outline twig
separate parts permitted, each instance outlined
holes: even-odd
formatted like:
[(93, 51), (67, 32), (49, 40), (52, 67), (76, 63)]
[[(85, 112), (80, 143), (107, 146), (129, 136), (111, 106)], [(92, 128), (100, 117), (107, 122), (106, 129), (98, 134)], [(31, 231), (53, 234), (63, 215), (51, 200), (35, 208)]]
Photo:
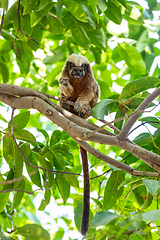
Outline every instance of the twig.
[(129, 133), (129, 132), (133, 125), (136, 121), (140, 115), (139, 111), (141, 111), (145, 110), (154, 99), (160, 95), (160, 87), (158, 87), (155, 91), (148, 96), (138, 107), (136, 110), (137, 113), (135, 114), (131, 117), (130, 118), (126, 123), (121, 131), (118, 135), (117, 138), (120, 140), (125, 140), (127, 137)]
[(143, 126), (148, 123), (155, 123), (160, 124), (160, 122), (156, 121), (145, 121), (147, 122), (143, 122), (139, 125), (130, 131), (128, 135), (129, 135), (140, 127)]
[[(18, 15), (18, 31), (17, 32), (15, 42), (18, 36), (19, 31), (28, 38), (33, 41), (38, 45), (44, 48), (45, 48), (47, 47), (36, 41), (36, 40), (29, 36), (25, 33), (22, 31), (20, 23), (20, 4), (21, 0), (18, 0), (18, 11), (17, 9)], [(49, 50), (52, 52), (56, 55), (56, 54), (53, 50)]]
[[(110, 122), (108, 122), (104, 120), (102, 121), (106, 123), (104, 124), (98, 128), (87, 135), (86, 137), (90, 137), (91, 136), (102, 129), (108, 125), (109, 126), (112, 124), (120, 121), (131, 117), (132, 116), (137, 113), (136, 111), (130, 114), (116, 119)], [(139, 111), (139, 113), (144, 113), (144, 111)]]
[(155, 172), (150, 172), (140, 171), (133, 168), (123, 163), (108, 156), (102, 153), (95, 149), (90, 145), (86, 142), (81, 140), (79, 140), (75, 137), (71, 136), (74, 140), (88, 152), (99, 159), (100, 159), (105, 162), (122, 170), (129, 173), (130, 174), (134, 176), (154, 176), (158, 177), (159, 175), (159, 173)]
[[(0, 95), (0, 100), (5, 103), (13, 107), (21, 109), (27, 109), (32, 108), (36, 109), (53, 122), (64, 129), (71, 137), (73, 136), (77, 139), (83, 139), (84, 134), (91, 132), (87, 128), (89, 126), (84, 124), (90, 124), (85, 120), (77, 117), (65, 110), (48, 99), (48, 97), (36, 91), (37, 94), (35, 94), (35, 91), (17, 86), (4, 84), (0, 84), (0, 92), (2, 92)], [(125, 140), (123, 141), (119, 141), (116, 135), (112, 134), (110, 135), (103, 130), (102, 133), (96, 133), (86, 140), (102, 144), (105, 144), (119, 147), (120, 148), (132, 153), (132, 154), (140, 159), (157, 171), (160, 172), (160, 157), (159, 155), (142, 148), (131, 142)], [(83, 127), (77, 125), (76, 119), (80, 120), (84, 123)], [(99, 158), (100, 152), (94, 152), (95, 148), (91, 154)], [(140, 173), (134, 170), (133, 175), (144, 175), (147, 173)], [(28, 95), (32, 95), (27, 97), (15, 97), (12, 95), (22, 95), (20, 96)], [(152, 172), (148, 175), (157, 176), (160, 174)], [(71, 122), (74, 117), (75, 119), (75, 123)], [(111, 158), (110, 164), (113, 165)], [(8, 95), (7, 93), (12, 94)]]
[[(3, 181), (5, 182), (0, 182), (0, 185), (6, 185), (11, 184), (18, 181), (18, 182), (23, 180), (24, 179), (26, 178), (22, 176), (23, 177), (16, 178), (9, 180)], [(28, 175), (30, 176), (34, 175), (37, 171), (38, 170), (36, 170), (32, 172)]]
[(30, 162), (23, 153), (19, 146), (18, 145), (15, 138), (13, 130), (13, 120), (14, 112), (15, 108), (12, 108), (11, 121), (11, 134), (15, 144), (17, 148), (26, 161), (29, 165), (30, 166), (34, 168), (40, 169), (45, 171), (48, 172), (62, 174), (67, 174), (76, 175), (80, 176), (80, 174), (73, 173), (69, 172), (58, 171), (46, 169), (45, 168), (34, 165), (31, 163)]

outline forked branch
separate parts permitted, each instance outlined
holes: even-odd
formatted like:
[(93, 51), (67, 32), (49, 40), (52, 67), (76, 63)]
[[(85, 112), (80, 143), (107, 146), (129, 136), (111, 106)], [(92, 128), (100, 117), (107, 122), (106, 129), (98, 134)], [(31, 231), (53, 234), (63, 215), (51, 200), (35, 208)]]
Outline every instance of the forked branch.
[[(29, 109), (31, 108), (36, 109), (53, 122), (63, 129), (79, 144), (85, 149), (93, 155), (98, 158), (133, 175), (139, 176), (141, 175), (158, 176), (160, 172), (160, 156), (154, 153), (140, 147), (132, 142), (122, 138), (121, 141), (115, 134), (111, 133), (104, 129), (101, 129), (100, 132), (96, 132), (93, 136), (87, 137), (91, 132), (93, 130), (98, 128), (98, 126), (91, 124), (87, 121), (76, 116), (66, 110), (63, 109), (59, 106), (51, 101), (45, 94), (29, 89), (22, 87), (4, 84), (0, 84), (0, 101), (5, 103), (14, 108), (23, 109)], [(127, 151), (131, 153), (135, 156), (143, 161), (151, 167), (158, 172), (141, 172), (123, 163), (109, 157), (95, 149), (87, 143), (86, 144), (85, 140), (99, 143), (118, 147)], [(141, 104), (141, 108), (138, 110), (145, 110), (144, 106), (148, 106), (153, 98), (156, 97), (160, 88), (156, 90), (156, 94), (153, 94), (149, 99), (144, 101), (144, 104)], [(133, 124), (135, 121), (134, 114), (131, 118)], [(137, 119), (137, 114), (135, 114)]]

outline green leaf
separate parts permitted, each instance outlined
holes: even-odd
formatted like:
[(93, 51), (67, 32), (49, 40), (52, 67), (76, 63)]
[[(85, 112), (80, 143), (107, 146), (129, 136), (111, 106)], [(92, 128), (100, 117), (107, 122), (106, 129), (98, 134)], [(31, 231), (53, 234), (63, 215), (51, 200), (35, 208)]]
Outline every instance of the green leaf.
[(53, 132), (51, 136), (50, 145), (50, 146), (54, 145), (60, 141), (62, 136), (62, 132), (60, 130), (57, 130), (53, 131)]
[(3, 83), (7, 83), (9, 80), (9, 72), (7, 64), (1, 60), (0, 61), (0, 72), (2, 76), (3, 80)]
[(126, 3), (125, 0), (118, 0), (119, 4), (120, 3), (125, 7), (126, 7)]
[(110, 112), (113, 106), (113, 104), (116, 102), (112, 99), (103, 99), (103, 100), (96, 104), (97, 105), (93, 108), (92, 108), (91, 112), (93, 116), (97, 119), (104, 119), (104, 115), (108, 115)]
[[(26, 111), (17, 115), (13, 118), (13, 128), (14, 132), (18, 131), (22, 129), (26, 126), (28, 122), (30, 117), (30, 112), (28, 111)], [(11, 125), (11, 121), (9, 121), (8, 126), (9, 129)]]
[[(120, 109), (116, 112), (115, 120), (116, 119), (117, 119), (126, 115), (126, 108), (122, 108)], [(115, 127), (117, 127), (120, 131), (122, 128), (124, 120), (122, 120), (114, 123)]]
[(160, 142), (160, 128), (158, 128), (154, 133), (154, 140), (156, 144), (156, 146), (159, 146)]
[[(133, 111), (145, 100), (144, 96), (143, 98), (135, 98), (131, 99), (130, 103), (127, 104), (127, 107)], [(154, 105), (156, 104), (152, 103), (147, 107), (151, 107), (156, 106)]]
[(45, 195), (44, 199), (42, 199), (41, 203), (38, 209), (39, 211), (43, 211), (48, 204), (49, 204), (51, 196), (51, 190), (47, 190), (49, 189), (45, 190)]
[[(20, 178), (22, 177), (23, 165), (23, 157), (19, 151), (16, 145), (14, 143), (13, 161), (14, 159), (14, 178)], [(20, 180), (15, 182), (14, 183), (14, 187), (16, 187), (20, 184)]]
[(156, 210), (152, 210), (142, 214), (143, 219), (147, 221), (151, 221), (152, 223), (157, 221), (160, 220), (160, 209)]
[(54, 236), (54, 239), (58, 240), (65, 239), (63, 238), (65, 233), (65, 232), (63, 228), (59, 228), (58, 231), (57, 230)]
[(13, 209), (17, 208), (20, 204), (24, 194), (23, 190), (25, 190), (25, 180), (23, 179), (17, 189), (20, 190), (22, 190), (22, 192), (20, 191), (15, 192), (13, 199), (12, 209), (13, 207)]
[(143, 179), (143, 182), (149, 191), (153, 196), (157, 195), (157, 193), (158, 193), (160, 188), (160, 184), (157, 180), (147, 179)]
[(104, 29), (97, 29), (99, 30), (89, 31), (88, 30), (87, 34), (89, 37), (91, 41), (91, 43), (100, 48), (105, 49), (106, 47), (106, 39), (105, 34), (103, 30)]
[(109, 212), (104, 210), (105, 211), (103, 211), (96, 213), (96, 214), (92, 221), (92, 227), (94, 227), (94, 228), (99, 226), (103, 226), (108, 224), (112, 221), (119, 217), (119, 215)]
[(155, 117), (150, 116), (148, 117), (144, 117), (139, 119), (140, 121), (145, 122), (146, 122), (153, 127), (158, 128), (160, 127), (160, 123), (159, 119)]
[[(43, 186), (42, 185), (41, 181), (41, 177), (39, 169), (36, 169), (31, 166), (27, 165), (29, 164), (27, 162), (26, 165), (27, 171), (33, 183), (39, 187)], [(36, 160), (39, 161), (36, 159), (35, 161), (36, 156), (38, 158), (40, 158), (40, 157), (33, 153), (32, 153), (28, 156), (27, 157), (31, 164), (35, 165), (36, 167), (37, 165), (37, 164)]]
[(106, 12), (104, 11), (108, 8), (107, 7), (106, 1), (102, 0), (99, 0), (98, 3), (98, 7), (100, 8), (101, 12)]
[(25, 46), (21, 43), (17, 41), (15, 43), (15, 48), (16, 60), (22, 74), (24, 74), (26, 76), (28, 74), (30, 67), (30, 57), (28, 53), (25, 49)]
[(132, 190), (134, 191), (132, 191), (137, 201), (140, 206), (144, 204), (146, 195), (147, 195), (147, 191), (145, 186), (143, 185), (141, 185), (139, 186), (134, 189)]
[(1, 31), (2, 37), (11, 42), (15, 42), (16, 38), (14, 35), (9, 32), (10, 31), (4, 30), (2, 29)]
[(65, 167), (66, 164), (62, 155), (59, 153), (55, 151), (54, 153), (53, 151), (53, 161), (57, 171), (63, 171)]
[(77, 2), (72, 0), (64, 0), (60, 2), (61, 4), (65, 5), (65, 6), (68, 10), (74, 17), (80, 21), (84, 22), (88, 22), (85, 12), (81, 5)]
[[(71, 174), (63, 174), (64, 177), (70, 185), (76, 188), (79, 188), (79, 183), (76, 176)], [(72, 171), (68, 168), (66, 167), (64, 170), (64, 172), (68, 172), (72, 173)]]
[(123, 187), (119, 189), (118, 188), (120, 184), (121, 184), (124, 179), (122, 172), (118, 170), (119, 171), (113, 171), (111, 175), (107, 182), (105, 189), (103, 203), (103, 209), (105, 209), (107, 210), (111, 208), (115, 205), (118, 198), (122, 195), (123, 191)]
[(49, 11), (55, 4), (56, 3), (50, 2), (49, 2), (45, 8), (41, 10), (34, 11), (31, 13), (31, 17), (30, 22), (31, 20), (31, 26), (33, 27), (37, 25), (45, 16)]
[(119, 52), (123, 59), (124, 59), (130, 70), (140, 75), (144, 75), (146, 72), (146, 66), (144, 61), (141, 55), (134, 46), (131, 46), (129, 45), (125, 42), (121, 43), (119, 43)]
[(48, 31), (54, 34), (58, 34), (63, 33), (64, 29), (64, 27), (61, 23), (55, 16), (50, 13), (48, 13), (50, 14), (46, 16), (42, 19), (44, 20), (40, 22), (40, 23), (46, 31)]
[(95, 14), (96, 12), (96, 8), (98, 1), (99, 0), (88, 0), (89, 3), (91, 7), (94, 12)]
[(140, 78), (128, 83), (124, 88), (122, 92), (119, 97), (119, 99), (127, 99), (132, 97), (139, 93), (140, 93), (151, 88), (153, 88), (157, 86), (160, 83), (160, 79), (152, 77), (143, 77), (141, 78)]
[(146, 147), (153, 143), (153, 138), (152, 138), (150, 133), (142, 133), (138, 135), (134, 140), (134, 142), (138, 145), (142, 147), (142, 146), (145, 147)]
[(46, 56), (44, 60), (43, 59), (43, 63), (47, 65), (48, 64), (53, 64), (59, 62), (64, 56), (64, 46), (63, 45), (59, 47), (54, 50), (54, 52), (55, 54), (50, 56)]
[(24, 15), (28, 13), (29, 14), (36, 8), (39, 2), (39, 0), (33, 0), (35, 1), (31, 0), (25, 0), (24, 9), (23, 13)]
[[(3, 211), (6, 206), (6, 205), (8, 201), (9, 195), (10, 193), (8, 192), (6, 193), (0, 193), (0, 213)], [(8, 177), (7, 175), (7, 180), (11, 180), (13, 177), (13, 170), (11, 169), (8, 175), (10, 176)], [(3, 185), (0, 185), (0, 190), (4, 190), (7, 189), (8, 186), (9, 188), (11, 187), (7, 185), (7, 187), (5, 184), (3, 189)], [(4, 182), (4, 178), (3, 180), (2, 176), (0, 176), (0, 182)]]
[(65, 204), (70, 194), (70, 186), (66, 180), (65, 179), (63, 175), (61, 174), (57, 174), (56, 176), (56, 180), (59, 191), (60, 194), (63, 200), (64, 204)]
[(121, 13), (120, 8), (117, 7), (112, 0), (108, 0), (110, 1), (106, 2), (107, 6), (107, 11), (106, 9), (105, 13), (110, 20), (117, 24), (120, 24), (122, 20), (122, 16)]
[(49, 136), (46, 130), (42, 129), (37, 129), (38, 131), (42, 133), (48, 143), (49, 140)]
[(1, 204), (0, 205), (0, 213), (3, 211), (8, 201), (9, 196), (9, 192), (5, 193), (0, 193)]
[(39, 45), (41, 41), (43, 33), (39, 28), (39, 25), (35, 25), (37, 26), (33, 27), (33, 30), (31, 36), (29, 36), (33, 39), (28, 39), (28, 43), (31, 49), (32, 48), (35, 52), (39, 47)]
[(30, 143), (35, 147), (37, 146), (37, 144), (35, 136), (27, 130), (22, 130), (24, 129), (20, 130), (15, 133), (15, 137), (19, 139), (27, 142)]
[(150, 206), (153, 201), (154, 198), (152, 194), (149, 192), (147, 198), (146, 198), (144, 203), (142, 207), (142, 210), (146, 209)]
[(73, 36), (75, 40), (78, 44), (79, 45), (85, 48), (88, 48), (89, 46), (90, 41), (85, 31), (80, 25), (79, 23), (75, 21), (76, 22), (72, 24), (71, 27), (72, 36)]
[(6, 134), (3, 138), (3, 156), (8, 164), (9, 163), (12, 161), (13, 161), (13, 153), (14, 143), (12, 137), (10, 135)]
[(23, 226), (16, 229), (16, 234), (20, 235), (25, 237), (26, 240), (41, 240), (39, 239), (44, 240), (50, 240), (50, 236), (48, 232), (39, 225), (35, 224), (27, 224)]
[(74, 218), (75, 224), (78, 230), (80, 231), (82, 218), (83, 204), (84, 203), (80, 202), (76, 205), (78, 206), (75, 208), (74, 214)]
[(8, 6), (8, 0), (0, 0), (0, 8), (4, 8), (7, 12)]
[[(19, 14), (18, 16), (17, 11), (18, 5), (12, 9), (12, 19), (14, 28), (17, 33), (19, 38), (23, 41), (23, 40), (26, 41), (28, 40), (28, 38), (25, 34), (27, 34), (29, 36), (31, 35), (32, 31), (32, 29), (30, 25), (30, 16), (29, 14), (25, 15), (23, 15), (22, 10), (22, 5), (20, 4)], [(20, 24), (21, 30), (25, 33), (24, 35), (20, 30), (19, 32), (19, 17), (20, 19)]]

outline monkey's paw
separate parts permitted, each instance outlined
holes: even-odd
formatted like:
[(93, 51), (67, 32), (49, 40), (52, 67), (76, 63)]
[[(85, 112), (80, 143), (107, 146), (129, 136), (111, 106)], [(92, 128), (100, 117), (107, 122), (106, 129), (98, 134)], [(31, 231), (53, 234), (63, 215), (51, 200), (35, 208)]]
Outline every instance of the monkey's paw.
[(65, 78), (61, 77), (59, 81), (59, 87), (60, 91), (64, 93), (65, 95), (69, 97), (72, 93), (73, 92), (73, 88), (71, 84), (69, 82), (67, 78)]
[(88, 118), (90, 114), (91, 108), (89, 104), (83, 104), (79, 102), (76, 102), (74, 106), (74, 110), (78, 116), (80, 116), (82, 118)]
[(61, 103), (62, 101), (63, 103), (67, 101), (68, 99), (65, 95), (61, 95), (59, 98)]
[(60, 84), (67, 86), (68, 86), (68, 79), (67, 78), (63, 78), (61, 77), (59, 81), (59, 85)]

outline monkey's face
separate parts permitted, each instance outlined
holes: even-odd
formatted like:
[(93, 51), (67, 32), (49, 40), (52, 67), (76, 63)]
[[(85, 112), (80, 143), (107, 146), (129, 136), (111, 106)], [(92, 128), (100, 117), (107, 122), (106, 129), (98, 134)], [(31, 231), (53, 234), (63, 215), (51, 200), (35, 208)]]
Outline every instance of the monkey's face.
[(87, 63), (80, 65), (82, 66), (76, 66), (73, 62), (69, 62), (68, 60), (67, 64), (67, 68), (70, 76), (75, 79), (77, 80), (82, 79), (85, 75), (87, 71), (89, 63), (88, 65)]

